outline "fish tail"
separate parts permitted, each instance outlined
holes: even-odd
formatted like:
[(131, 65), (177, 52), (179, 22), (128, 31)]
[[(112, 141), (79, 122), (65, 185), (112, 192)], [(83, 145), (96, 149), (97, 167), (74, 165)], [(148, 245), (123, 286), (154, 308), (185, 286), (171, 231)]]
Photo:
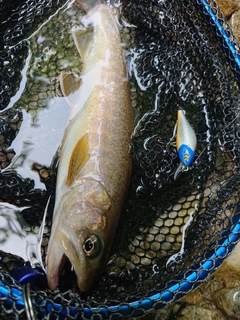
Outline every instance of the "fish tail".
[(77, 0), (77, 1), (81, 6), (86, 13), (92, 9), (96, 6), (102, 3), (101, 0)]

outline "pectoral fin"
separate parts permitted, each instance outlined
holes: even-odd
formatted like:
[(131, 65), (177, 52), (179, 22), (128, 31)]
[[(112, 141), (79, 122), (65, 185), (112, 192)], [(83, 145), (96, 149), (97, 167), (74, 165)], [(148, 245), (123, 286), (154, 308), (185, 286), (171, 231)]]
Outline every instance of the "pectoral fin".
[(69, 163), (68, 173), (66, 183), (68, 186), (72, 184), (73, 181), (89, 159), (89, 149), (88, 134), (85, 134), (77, 143), (72, 153)]
[(61, 72), (60, 77), (60, 84), (63, 95), (65, 96), (68, 102), (71, 107), (76, 107), (78, 100), (79, 94), (79, 90), (82, 81), (81, 78), (76, 75), (77, 74), (71, 73)]

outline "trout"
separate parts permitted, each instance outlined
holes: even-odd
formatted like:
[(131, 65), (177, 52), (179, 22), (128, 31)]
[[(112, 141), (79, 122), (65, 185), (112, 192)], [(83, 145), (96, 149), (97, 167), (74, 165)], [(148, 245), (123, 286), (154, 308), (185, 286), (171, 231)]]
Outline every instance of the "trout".
[[(74, 74), (62, 72), (60, 76), (60, 83), (62, 91), (72, 108), (70, 119), (62, 143), (57, 177), (56, 196), (51, 233), (46, 261), (48, 282), (50, 289), (55, 290), (59, 284), (59, 279), (66, 260), (69, 259), (76, 273), (79, 289), (84, 292), (92, 288), (106, 262), (114, 238), (120, 215), (128, 189), (132, 166), (129, 146), (133, 129), (133, 112), (130, 97), (130, 91), (120, 34), (114, 9), (104, 4), (98, 4), (81, 19), (86, 29), (76, 29), (72, 30), (73, 39), (84, 64), (81, 78)], [(93, 27), (90, 31), (88, 26)]]

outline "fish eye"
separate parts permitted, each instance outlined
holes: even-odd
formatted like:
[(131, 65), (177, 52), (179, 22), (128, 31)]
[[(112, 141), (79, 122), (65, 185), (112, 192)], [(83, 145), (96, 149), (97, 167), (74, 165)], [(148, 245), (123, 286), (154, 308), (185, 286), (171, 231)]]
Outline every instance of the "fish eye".
[(99, 236), (95, 235), (91, 235), (85, 242), (83, 245), (83, 249), (86, 255), (90, 257), (94, 257), (102, 252), (103, 248), (103, 241)]

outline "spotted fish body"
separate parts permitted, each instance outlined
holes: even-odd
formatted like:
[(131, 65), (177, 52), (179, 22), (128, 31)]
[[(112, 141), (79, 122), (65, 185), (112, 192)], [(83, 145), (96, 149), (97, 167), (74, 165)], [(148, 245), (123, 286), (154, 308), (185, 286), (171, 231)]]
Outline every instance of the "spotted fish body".
[(194, 159), (195, 155), (195, 151), (197, 144), (196, 134), (186, 118), (184, 114), (183, 110), (178, 110), (177, 121), (176, 147), (179, 158), (181, 162), (175, 174), (175, 180), (180, 173), (180, 172), (185, 170), (189, 168), (191, 165)]
[(47, 274), (49, 287), (53, 290), (58, 287), (61, 270), (67, 257), (70, 261), (76, 274), (80, 291), (88, 291), (93, 285), (99, 276), (109, 253), (128, 188), (131, 169), (131, 157), (129, 151), (129, 145), (133, 128), (133, 112), (131, 104), (129, 86), (121, 41), (114, 10), (106, 5), (97, 5), (84, 17), (83, 22), (87, 27), (92, 26), (94, 31), (73, 29), (73, 38), (84, 63), (81, 79), (74, 75), (61, 72), (60, 81), (62, 90), (72, 108), (71, 118), (65, 133), (61, 149), (57, 180), (56, 197), (52, 227), (47, 256)]

